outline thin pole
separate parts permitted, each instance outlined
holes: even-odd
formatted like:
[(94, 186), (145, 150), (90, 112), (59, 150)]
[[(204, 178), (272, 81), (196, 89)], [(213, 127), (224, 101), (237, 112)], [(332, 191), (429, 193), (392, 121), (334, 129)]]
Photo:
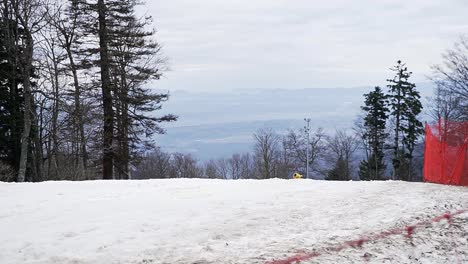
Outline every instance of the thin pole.
[(309, 179), (309, 157), (310, 139), (310, 123), (311, 119), (309, 118), (304, 118), (304, 120), (306, 123), (305, 130), (307, 138), (306, 156), (306, 179)]

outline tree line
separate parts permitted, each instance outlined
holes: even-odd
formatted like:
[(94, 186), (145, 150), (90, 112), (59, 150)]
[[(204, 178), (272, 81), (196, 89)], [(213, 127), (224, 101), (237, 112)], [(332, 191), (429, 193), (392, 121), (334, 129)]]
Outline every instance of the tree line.
[[(393, 73), (393, 78), (387, 80), (386, 88), (376, 87), (369, 92), (363, 95), (364, 99), (360, 114), (352, 128), (327, 133), (321, 128), (316, 129), (310, 136), (308, 146), (305, 129), (290, 130), (286, 133), (269, 129), (260, 129), (253, 134), (254, 143), (251, 151), (201, 163), (192, 154), (168, 153), (158, 149), (147, 154), (135, 168), (135, 179), (162, 178), (260, 179), (277, 178), (291, 178), (296, 171), (305, 175), (308, 152), (312, 178), (345, 181), (354, 179), (365, 180), (385, 180), (422, 181), (424, 142), (423, 134), (424, 130), (421, 118), (423, 107), (420, 94), (415, 85), (410, 80), (412, 74), (403, 62), (399, 61), (390, 69)], [(444, 64), (433, 66), (432, 79), (435, 85), (434, 97), (430, 98), (430, 106), (427, 112), (433, 121), (443, 120), (468, 121), (468, 41), (463, 36), (453, 49), (449, 50), (443, 55)]]
[(151, 17), (138, 17), (134, 9), (141, 3), (136, 0), (70, 0), (66, 1), (28, 0), (1, 0), (0, 7), (0, 168), (3, 180), (18, 181), (107, 179), (129, 179), (131, 163), (137, 161), (144, 151), (153, 147), (151, 136), (156, 133), (164, 133), (160, 123), (174, 121), (178, 118), (172, 114), (157, 117), (157, 112), (170, 97), (167, 92), (157, 92), (153, 87), (165, 69), (166, 61), (156, 40)]
[[(363, 116), (359, 117), (353, 129), (343, 129), (327, 133), (322, 128), (318, 128), (309, 135), (305, 128), (282, 133), (268, 129), (260, 129), (253, 134), (254, 142), (251, 153), (235, 154), (230, 157), (211, 160), (201, 164), (191, 154), (167, 153), (158, 149), (146, 155), (142, 161), (135, 168), (135, 179), (159, 178), (205, 178), (228, 179), (255, 179), (290, 178), (297, 172), (305, 175), (307, 164), (307, 155), (312, 178), (345, 181), (354, 179), (371, 180), (397, 179), (402, 180), (421, 180), (421, 175), (415, 173), (416, 167), (421, 165), (421, 158), (416, 165), (412, 162), (416, 145), (421, 145), (422, 124), (417, 117), (422, 109), (419, 93), (415, 89), (415, 84), (408, 82), (411, 74), (403, 63), (399, 61), (393, 70), (396, 76), (388, 81), (388, 94), (378, 87), (364, 96)], [(394, 174), (388, 177), (385, 156), (391, 157)], [(392, 145), (395, 141), (397, 145)]]

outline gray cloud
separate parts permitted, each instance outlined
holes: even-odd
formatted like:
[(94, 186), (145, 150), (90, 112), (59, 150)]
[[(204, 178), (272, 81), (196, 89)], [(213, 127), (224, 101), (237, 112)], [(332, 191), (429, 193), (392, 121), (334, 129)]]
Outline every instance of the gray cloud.
[(169, 57), (172, 70), (163, 80), (158, 82), (158, 87), (164, 89), (209, 90), (245, 88), (290, 88), (355, 86), (364, 85), (381, 85), (389, 75), (388, 69), (399, 59), (403, 59), (415, 74), (415, 81), (423, 81), (429, 72), (429, 65), (439, 62), (441, 53), (462, 33), (468, 33), (468, 2), (464, 0), (378, 0), (331, 0), (325, 1), (297, 0), (149, 0), (144, 11), (153, 16), (158, 30), (158, 40), (164, 44), (164, 53)]

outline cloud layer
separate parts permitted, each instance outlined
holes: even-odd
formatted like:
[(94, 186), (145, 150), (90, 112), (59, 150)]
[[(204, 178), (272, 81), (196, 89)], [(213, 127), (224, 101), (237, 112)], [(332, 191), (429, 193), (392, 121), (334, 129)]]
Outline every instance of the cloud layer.
[(415, 81), (423, 81), (430, 71), (429, 65), (440, 62), (440, 54), (454, 42), (461, 33), (468, 33), (468, 1), (464, 0), (378, 0), (331, 0), (327, 1), (293, 0), (196, 0), (152, 0), (147, 2), (144, 12), (154, 17), (159, 40), (164, 46), (165, 55), (169, 57), (171, 70), (158, 85), (161, 89), (212, 90), (225, 90), (241, 88), (295, 88), (320, 87), (346, 87), (364, 85), (382, 85), (389, 76), (388, 69), (399, 59), (404, 60), (415, 74)]

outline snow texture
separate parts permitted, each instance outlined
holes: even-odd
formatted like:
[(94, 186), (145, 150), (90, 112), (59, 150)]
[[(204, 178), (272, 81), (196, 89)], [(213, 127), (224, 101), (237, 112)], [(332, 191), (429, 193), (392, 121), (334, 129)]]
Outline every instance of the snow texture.
[[(335, 182), (304, 180), (241, 180), (237, 181), (182, 179), (169, 180), (70, 182), (55, 182), (15, 184), (0, 183), (0, 263), (141, 263), (261, 263), (290, 256), (298, 252), (312, 250), (358, 238), (362, 235), (402, 226), (468, 207), (468, 188), (419, 183), (390, 182)], [(468, 214), (463, 214), (455, 218), (451, 227), (445, 221), (416, 231), (412, 239), (396, 236), (380, 241), (365, 244), (363, 248), (345, 250), (338, 253), (330, 253), (308, 261), (312, 263), (438, 263), (468, 263)]]

